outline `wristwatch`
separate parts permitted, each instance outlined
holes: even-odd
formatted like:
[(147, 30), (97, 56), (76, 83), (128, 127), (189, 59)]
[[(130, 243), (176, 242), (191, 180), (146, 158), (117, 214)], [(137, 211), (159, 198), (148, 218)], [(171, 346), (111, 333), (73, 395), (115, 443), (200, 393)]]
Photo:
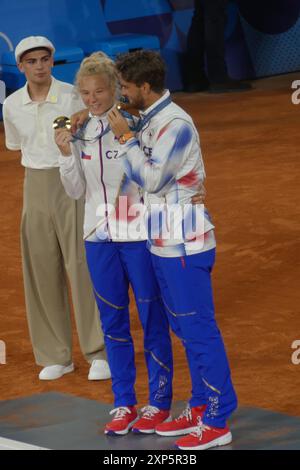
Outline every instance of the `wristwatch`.
[(129, 140), (134, 137), (134, 133), (132, 131), (128, 131), (130, 132), (124, 133), (124, 134), (120, 136), (118, 140), (120, 144), (124, 144)]

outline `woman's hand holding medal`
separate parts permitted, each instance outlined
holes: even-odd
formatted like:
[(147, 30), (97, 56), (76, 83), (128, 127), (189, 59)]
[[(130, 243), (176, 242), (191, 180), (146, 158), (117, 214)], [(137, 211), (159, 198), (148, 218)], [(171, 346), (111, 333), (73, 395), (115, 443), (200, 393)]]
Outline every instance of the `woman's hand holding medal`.
[(53, 124), (53, 127), (55, 131), (55, 141), (60, 151), (63, 156), (67, 157), (72, 155), (71, 147), (70, 143), (72, 139), (70, 120), (66, 117), (62, 116), (57, 118), (56, 118)]

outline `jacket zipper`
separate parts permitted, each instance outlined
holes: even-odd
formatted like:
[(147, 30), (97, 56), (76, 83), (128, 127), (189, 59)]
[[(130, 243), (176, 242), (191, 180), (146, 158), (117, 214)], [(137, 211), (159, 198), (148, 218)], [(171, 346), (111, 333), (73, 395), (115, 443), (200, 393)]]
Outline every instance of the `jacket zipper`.
[[(108, 206), (107, 208), (108, 203), (107, 198), (106, 187), (104, 181), (104, 167), (102, 149), (102, 136), (99, 140), (99, 148), (100, 168), (100, 177), (102, 185), (104, 197), (105, 209), (105, 216), (107, 220), (107, 229), (109, 236), (109, 237), (111, 241), (111, 236), (109, 228), (108, 217)], [(103, 130), (103, 125), (102, 121), (100, 121), (101, 125), (101, 133)]]

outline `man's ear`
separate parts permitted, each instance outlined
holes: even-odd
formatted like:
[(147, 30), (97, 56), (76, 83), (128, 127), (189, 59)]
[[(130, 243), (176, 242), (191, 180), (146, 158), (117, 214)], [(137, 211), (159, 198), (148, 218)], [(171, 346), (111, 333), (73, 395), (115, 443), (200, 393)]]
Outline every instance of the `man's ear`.
[(24, 73), (24, 68), (22, 62), (19, 62), (17, 65), (18, 68), (21, 73)]
[(148, 95), (151, 91), (151, 88), (149, 83), (148, 82), (144, 82), (142, 85), (143, 92)]

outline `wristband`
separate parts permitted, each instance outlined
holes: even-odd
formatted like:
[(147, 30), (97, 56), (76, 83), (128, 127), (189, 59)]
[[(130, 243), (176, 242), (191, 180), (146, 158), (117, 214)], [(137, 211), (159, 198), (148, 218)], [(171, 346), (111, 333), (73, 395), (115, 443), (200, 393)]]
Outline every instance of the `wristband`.
[(120, 136), (118, 140), (120, 144), (124, 144), (129, 140), (134, 137), (134, 133), (130, 131), (131, 132), (128, 132)]

